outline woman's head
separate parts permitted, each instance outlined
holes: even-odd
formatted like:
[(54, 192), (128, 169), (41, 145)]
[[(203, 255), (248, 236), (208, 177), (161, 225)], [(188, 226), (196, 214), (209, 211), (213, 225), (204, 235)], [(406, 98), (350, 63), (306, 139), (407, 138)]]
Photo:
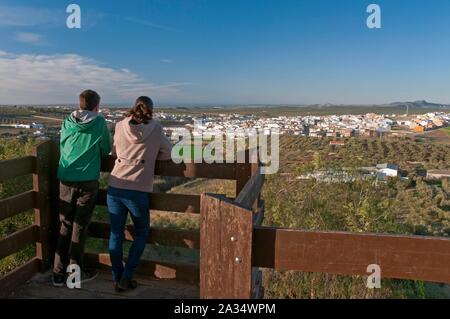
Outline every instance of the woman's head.
[(141, 96), (136, 100), (135, 104), (132, 108), (126, 115), (128, 117), (132, 117), (133, 120), (139, 124), (147, 124), (153, 117), (153, 102), (149, 97), (145, 96)]

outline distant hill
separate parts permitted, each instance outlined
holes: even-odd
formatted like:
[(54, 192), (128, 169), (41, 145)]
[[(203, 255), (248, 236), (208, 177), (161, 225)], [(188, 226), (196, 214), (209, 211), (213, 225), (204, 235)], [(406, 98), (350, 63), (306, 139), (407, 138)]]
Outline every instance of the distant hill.
[(446, 109), (450, 108), (450, 105), (446, 104), (433, 103), (423, 100), (409, 102), (408, 101), (404, 102), (395, 102), (387, 104), (367, 104), (363, 105), (341, 104), (330, 104), (332, 103), (320, 104), (306, 105), (303, 107), (322, 108), (346, 107), (355, 107), (359, 108), (370, 107), (393, 108), (405, 108), (409, 107), (411, 109)]
[[(279, 109), (322, 110), (344, 109), (349, 110), (356, 109), (360, 109), (364, 110), (368, 108), (385, 109), (383, 108), (396, 109), (405, 109), (408, 107), (411, 109), (430, 109), (434, 110), (445, 109), (450, 109), (450, 104), (431, 103), (424, 100), (408, 102), (397, 102), (386, 104), (335, 104), (331, 103), (317, 104), (229, 104), (219, 105), (215, 104), (205, 105), (174, 105), (170, 106), (166, 105), (161, 105), (155, 108), (166, 110), (191, 111), (199, 110), (198, 111), (206, 110), (219, 111), (242, 110), (250, 110), (254, 111), (261, 110)], [(119, 105), (106, 105), (106, 107), (113, 108), (119, 108)], [(120, 106), (120, 108), (128, 108), (125, 106)]]
[(392, 107), (408, 107), (414, 109), (429, 109), (450, 108), (450, 105), (446, 104), (431, 103), (424, 100), (418, 100), (420, 101), (408, 102), (395, 102), (387, 105), (385, 106)]

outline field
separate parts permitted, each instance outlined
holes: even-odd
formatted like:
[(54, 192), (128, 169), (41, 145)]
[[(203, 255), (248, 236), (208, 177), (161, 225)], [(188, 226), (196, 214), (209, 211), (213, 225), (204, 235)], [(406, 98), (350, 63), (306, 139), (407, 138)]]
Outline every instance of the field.
[[(373, 105), (374, 106), (358, 106), (356, 105), (350, 106), (272, 106), (245, 106), (207, 107), (159, 107), (155, 110), (162, 111), (170, 113), (195, 115), (212, 114), (229, 114), (254, 115), (256, 114), (260, 117), (293, 116), (315, 115), (319, 116), (332, 115), (355, 114), (364, 114), (368, 113), (385, 114), (394, 114), (401, 115), (406, 114), (406, 108), (402, 107), (389, 107)], [(430, 112), (441, 112), (449, 109), (434, 108), (416, 108), (410, 109), (410, 113), (418, 114), (422, 114)]]
[[(299, 172), (310, 169), (345, 168), (357, 169), (361, 167), (374, 165), (387, 162), (399, 164), (400, 168), (412, 172), (414, 168), (421, 167), (425, 169), (448, 169), (450, 166), (450, 148), (443, 143), (435, 143), (428, 140), (415, 140), (405, 137), (394, 137), (381, 140), (379, 139), (353, 138), (341, 139), (345, 142), (345, 146), (337, 146), (329, 145), (333, 138), (315, 138), (283, 136), (280, 140), (281, 163), (280, 167), (282, 173), (288, 173)], [(450, 138), (444, 140), (448, 142)]]
[(423, 140), (428, 141), (432, 143), (436, 143), (441, 144), (450, 145), (450, 137), (449, 139), (450, 133), (450, 127), (447, 127), (442, 129), (430, 131), (419, 135), (416, 135), (415, 138), (419, 140)]

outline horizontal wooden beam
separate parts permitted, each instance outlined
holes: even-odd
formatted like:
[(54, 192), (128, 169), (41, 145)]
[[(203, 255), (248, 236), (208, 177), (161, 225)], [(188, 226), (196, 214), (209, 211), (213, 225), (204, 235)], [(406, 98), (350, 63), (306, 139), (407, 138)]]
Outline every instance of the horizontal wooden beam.
[(4, 298), (9, 297), (14, 290), (19, 286), (32, 278), (36, 274), (39, 272), (40, 266), (40, 260), (35, 257), (23, 265), (15, 269), (0, 279), (0, 298)]
[[(200, 214), (200, 195), (175, 194), (169, 193), (153, 193), (149, 195), (150, 205), (150, 209), (156, 210), (175, 212), (183, 213)], [(99, 191), (97, 202), (98, 205), (106, 206), (107, 191), (103, 189)]]
[[(150, 233), (147, 243), (165, 246), (171, 246), (198, 249), (200, 246), (200, 236), (199, 231), (186, 230), (163, 228), (156, 228), (152, 227)], [(89, 227), (89, 237), (108, 239), (110, 234), (110, 224), (97, 222), (92, 222)], [(132, 241), (134, 237), (134, 227), (131, 225), (126, 225), (125, 238), (128, 241)]]
[(241, 206), (248, 208), (252, 208), (254, 203), (258, 198), (261, 192), (264, 182), (264, 176), (259, 170), (256, 174), (251, 177), (242, 190), (238, 195), (235, 201), (235, 203)]
[(292, 270), (308, 272), (318, 272), (351, 275), (369, 275), (366, 268), (373, 263), (381, 266), (381, 278), (389, 278), (419, 280), (435, 282), (450, 283), (450, 239), (442, 238), (372, 234), (362, 234), (339, 232), (322, 232), (293, 230), (261, 227), (255, 227), (253, 237), (253, 266), (281, 270)]
[[(168, 161), (157, 161), (155, 167), (155, 175), (164, 176), (171, 176), (191, 178), (229, 179), (232, 180), (236, 178), (235, 177), (236, 166), (234, 163), (230, 164), (224, 163), (215, 163), (211, 164), (203, 163), (186, 163), (176, 164), (170, 160)], [(102, 172), (111, 172), (114, 166), (115, 159), (110, 156), (102, 159)]]
[(0, 183), (12, 178), (19, 177), (25, 175), (32, 174), (35, 169), (35, 157), (31, 156), (21, 158), (3, 161), (0, 161)]
[(33, 225), (14, 233), (0, 240), (0, 259), (1, 259), (19, 251), (27, 246), (36, 243), (38, 227)]
[[(136, 273), (141, 275), (152, 276), (162, 279), (174, 279), (191, 283), (198, 284), (199, 280), (199, 266), (195, 264), (176, 262), (154, 261), (142, 259), (139, 264)], [(110, 269), (111, 265), (109, 254), (105, 254), (85, 253), (85, 263), (91, 267), (103, 269)]]
[(35, 201), (36, 197), (34, 191), (29, 191), (24, 193), (11, 197), (1, 200), (0, 201), (0, 221), (1, 221), (7, 218), (12, 217), (23, 212), (35, 208)]

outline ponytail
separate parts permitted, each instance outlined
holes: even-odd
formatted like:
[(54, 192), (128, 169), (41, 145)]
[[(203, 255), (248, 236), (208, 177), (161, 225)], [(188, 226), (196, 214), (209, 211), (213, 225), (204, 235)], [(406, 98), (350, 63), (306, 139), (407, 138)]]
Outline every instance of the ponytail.
[(132, 120), (139, 124), (148, 124), (149, 121), (152, 120), (153, 116), (153, 102), (150, 98), (145, 96), (141, 96), (136, 100), (135, 104), (132, 108), (132, 109), (127, 112), (126, 116), (128, 117), (132, 117)]

